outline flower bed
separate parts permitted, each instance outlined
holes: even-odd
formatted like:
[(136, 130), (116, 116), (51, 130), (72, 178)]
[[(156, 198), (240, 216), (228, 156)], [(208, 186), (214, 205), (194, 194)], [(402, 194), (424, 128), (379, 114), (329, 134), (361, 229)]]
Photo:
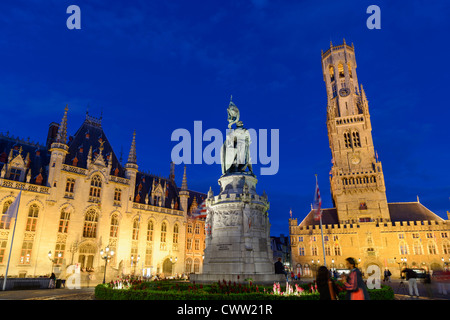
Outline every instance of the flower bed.
[[(135, 279), (119, 279), (104, 285), (98, 285), (95, 289), (95, 295), (96, 299), (105, 300), (224, 300), (319, 300), (319, 294), (314, 283), (304, 284), (282, 284), (276, 283), (272, 286), (259, 286), (252, 283), (241, 283), (221, 281), (207, 285), (198, 284), (187, 282), (181, 282), (173, 280), (155, 281), (143, 281)], [(394, 296), (392, 288), (383, 285), (381, 289), (368, 290), (372, 300), (392, 300)], [(346, 291), (339, 291), (339, 299), (345, 300)]]

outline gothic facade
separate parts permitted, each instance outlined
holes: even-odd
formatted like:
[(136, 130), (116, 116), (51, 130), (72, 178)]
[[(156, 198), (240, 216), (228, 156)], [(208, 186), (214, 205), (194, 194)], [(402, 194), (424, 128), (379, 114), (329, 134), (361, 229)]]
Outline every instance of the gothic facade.
[(293, 266), (294, 270), (308, 276), (320, 265), (324, 263), (324, 252), (328, 268), (345, 270), (345, 259), (350, 256), (357, 259), (363, 272), (371, 265), (376, 265), (382, 270), (388, 267), (395, 276), (405, 266), (427, 270), (436, 270), (449, 267), (450, 259), (450, 217), (445, 220), (433, 213), (419, 202), (388, 203), (382, 165), (375, 150), (372, 138), (372, 128), (367, 100), (363, 87), (358, 84), (354, 46), (346, 45), (345, 40), (343, 45), (331, 46), (326, 52), (322, 52), (322, 66), (327, 95), (327, 126), (333, 165), (330, 174), (330, 180), (333, 208), (323, 209), (322, 216), (324, 239), (322, 240), (319, 221), (314, 220), (314, 210), (310, 211), (300, 224), (294, 219), (289, 219)]
[[(121, 275), (140, 274), (146, 275), (163, 274), (167, 276), (194, 271), (194, 262), (186, 264), (186, 252), (194, 257), (186, 246), (192, 224), (204, 234), (204, 221), (191, 219), (190, 215), (197, 203), (206, 198), (206, 194), (188, 190), (185, 168), (181, 189), (175, 184), (174, 164), (171, 165), (169, 178), (155, 176), (139, 170), (136, 153), (136, 138), (134, 133), (128, 157), (124, 164), (116, 156), (102, 128), (101, 120), (87, 114), (84, 122), (73, 136), (67, 136), (67, 106), (61, 123), (50, 123), (46, 146), (12, 137), (8, 134), (0, 136), (0, 211), (5, 214), (22, 189), (9, 267), (8, 276), (28, 277), (46, 275), (52, 272), (63, 279), (68, 265), (78, 264), (83, 272), (93, 271), (96, 276), (103, 278), (105, 262), (99, 251), (107, 249), (114, 252), (107, 264), (107, 280)], [(11, 245), (14, 220), (2, 219), (0, 226), (0, 274), (5, 274)], [(198, 254), (204, 247), (204, 237), (198, 236), (200, 242), (195, 257), (196, 270), (201, 271), (202, 255)]]

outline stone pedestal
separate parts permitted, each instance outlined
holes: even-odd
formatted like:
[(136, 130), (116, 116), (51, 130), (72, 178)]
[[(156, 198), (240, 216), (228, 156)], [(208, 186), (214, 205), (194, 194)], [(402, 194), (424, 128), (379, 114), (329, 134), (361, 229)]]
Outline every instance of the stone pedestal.
[(206, 246), (204, 254), (203, 274), (191, 275), (191, 281), (202, 282), (215, 282), (219, 280), (234, 281), (249, 279), (256, 283), (267, 283), (286, 280), (283, 276), (274, 274), (273, 254), (270, 245), (270, 225), (268, 215), (269, 204), (265, 193), (259, 196), (256, 192), (257, 178), (251, 173), (240, 172), (224, 174), (218, 181), (221, 188), (219, 195), (213, 196), (211, 190), (206, 201), (207, 209), (207, 216), (205, 224), (206, 232)]

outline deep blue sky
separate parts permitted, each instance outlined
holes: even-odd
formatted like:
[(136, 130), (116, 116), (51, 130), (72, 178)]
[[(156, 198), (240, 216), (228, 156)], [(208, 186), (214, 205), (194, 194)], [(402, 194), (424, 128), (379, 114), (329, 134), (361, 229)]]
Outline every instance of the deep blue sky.
[[(331, 207), (329, 176), (331, 161), (326, 124), (326, 96), (321, 67), (321, 50), (327, 50), (331, 41), (336, 45), (345, 40), (355, 45), (358, 79), (364, 86), (369, 102), (375, 147), (383, 164), (389, 203), (415, 201), (417, 195), (426, 207), (443, 217), (450, 208), (449, 161), (450, 157), (449, 102), (450, 5), (448, 1), (314, 1), (246, 0), (201, 1), (169, 0), (115, 1), (83, 0), (33, 1), (5, 1), (0, 4), (0, 107), (2, 118), (0, 131), (45, 143), (49, 122), (61, 120), (65, 105), (69, 104), (69, 134), (74, 134), (83, 121), (88, 104), (90, 115), (98, 117), (103, 111), (103, 127), (117, 154), (123, 149), (126, 156), (134, 129), (137, 133), (137, 154), (140, 169), (164, 176), (169, 176), (170, 152), (176, 143), (170, 140), (172, 132), (179, 127), (193, 132), (194, 120), (202, 121), (204, 130), (211, 128), (226, 129), (226, 111), (230, 95), (240, 110), (243, 122), (249, 129), (280, 129), (280, 169), (275, 176), (261, 176), (257, 164), (254, 169), (259, 179), (257, 190), (269, 194), (271, 235), (288, 234), (289, 208), (300, 222), (309, 211), (314, 194), (315, 176), (317, 172), (325, 207)], [(217, 195), (220, 165), (187, 165), (189, 189), (206, 192), (211, 185)], [(381, 30), (368, 30), (366, 7), (376, 3), (381, 9)], [(74, 3), (81, 8), (81, 30), (68, 30), (66, 8)], [(181, 185), (182, 165), (176, 168), (176, 180)]]

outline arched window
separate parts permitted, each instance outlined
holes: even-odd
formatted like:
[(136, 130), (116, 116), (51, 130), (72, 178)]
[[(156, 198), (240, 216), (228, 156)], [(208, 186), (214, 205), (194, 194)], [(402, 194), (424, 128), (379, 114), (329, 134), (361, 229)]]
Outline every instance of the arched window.
[(91, 209), (85, 214), (85, 218), (83, 232), (83, 237), (91, 238), (95, 238), (97, 229), (98, 217), (97, 213), (95, 209)]
[(98, 202), (100, 201), (102, 182), (100, 176), (96, 175), (94, 175), (91, 180), (91, 184), (89, 196), (89, 201), (94, 202)]
[(351, 65), (352, 64), (348, 63), (348, 69), (349, 77), (352, 78), (352, 70)]
[(167, 230), (167, 226), (165, 222), (163, 222), (161, 226), (161, 243), (165, 243), (166, 242)]
[(200, 269), (200, 261), (197, 257), (194, 261), (194, 273), (199, 273)]
[(139, 217), (136, 217), (133, 221), (132, 239), (133, 240), (138, 240), (139, 234)]
[[(2, 217), (2, 218), (0, 221), (0, 229), (10, 229), (10, 225), (11, 219)], [(3, 203), (2, 214), (2, 216), (6, 213), (12, 203), (12, 201), (10, 200), (8, 200)]]
[(153, 221), (150, 220), (148, 223), (147, 228), (147, 241), (153, 241), (153, 236), (154, 226)]
[(191, 273), (192, 269), (192, 259), (188, 258), (186, 261), (185, 269), (186, 273)]
[(59, 233), (68, 233), (69, 222), (70, 218), (70, 211), (66, 208), (65, 208), (61, 210), (60, 219), (58, 230)]
[(200, 224), (196, 224), (195, 227), (195, 234), (200, 234)]
[(408, 253), (408, 251), (406, 243), (403, 241), (401, 241), (399, 247), (400, 255), (407, 255)]
[(115, 213), (111, 218), (110, 233), (110, 237), (116, 238), (118, 236), (118, 232), (119, 222), (118, 217)]
[(450, 254), (450, 242), (446, 241), (442, 244), (442, 253), (445, 254)]
[(74, 190), (75, 179), (71, 178), (68, 178), (66, 181), (65, 197), (69, 198), (73, 198), (73, 194)]
[(361, 147), (360, 136), (359, 137), (359, 132), (355, 131), (352, 133), (353, 143), (354, 147)]
[(431, 254), (437, 254), (437, 251), (436, 246), (434, 242), (430, 241), (429, 243), (428, 241), (428, 253)]
[(415, 240), (417, 241), (414, 241), (413, 248), (414, 250), (414, 254), (418, 255), (422, 255), (423, 254), (422, 247), (419, 241)]
[(178, 224), (176, 224), (174, 225), (173, 234), (173, 243), (176, 244), (178, 243), (179, 229)]
[(329, 67), (330, 80), (332, 83), (335, 79), (334, 68), (331, 64)]
[(344, 68), (342, 63), (340, 63), (339, 62), (338, 67), (339, 78), (341, 78), (345, 77), (344, 72)]
[(39, 208), (36, 204), (32, 204), (29, 208), (29, 209), (26, 226), (26, 231), (32, 231), (32, 232), (36, 231), (36, 226), (39, 212)]
[(352, 141), (350, 132), (346, 132), (344, 133), (344, 137), (345, 147), (347, 148), (351, 148), (352, 146)]

